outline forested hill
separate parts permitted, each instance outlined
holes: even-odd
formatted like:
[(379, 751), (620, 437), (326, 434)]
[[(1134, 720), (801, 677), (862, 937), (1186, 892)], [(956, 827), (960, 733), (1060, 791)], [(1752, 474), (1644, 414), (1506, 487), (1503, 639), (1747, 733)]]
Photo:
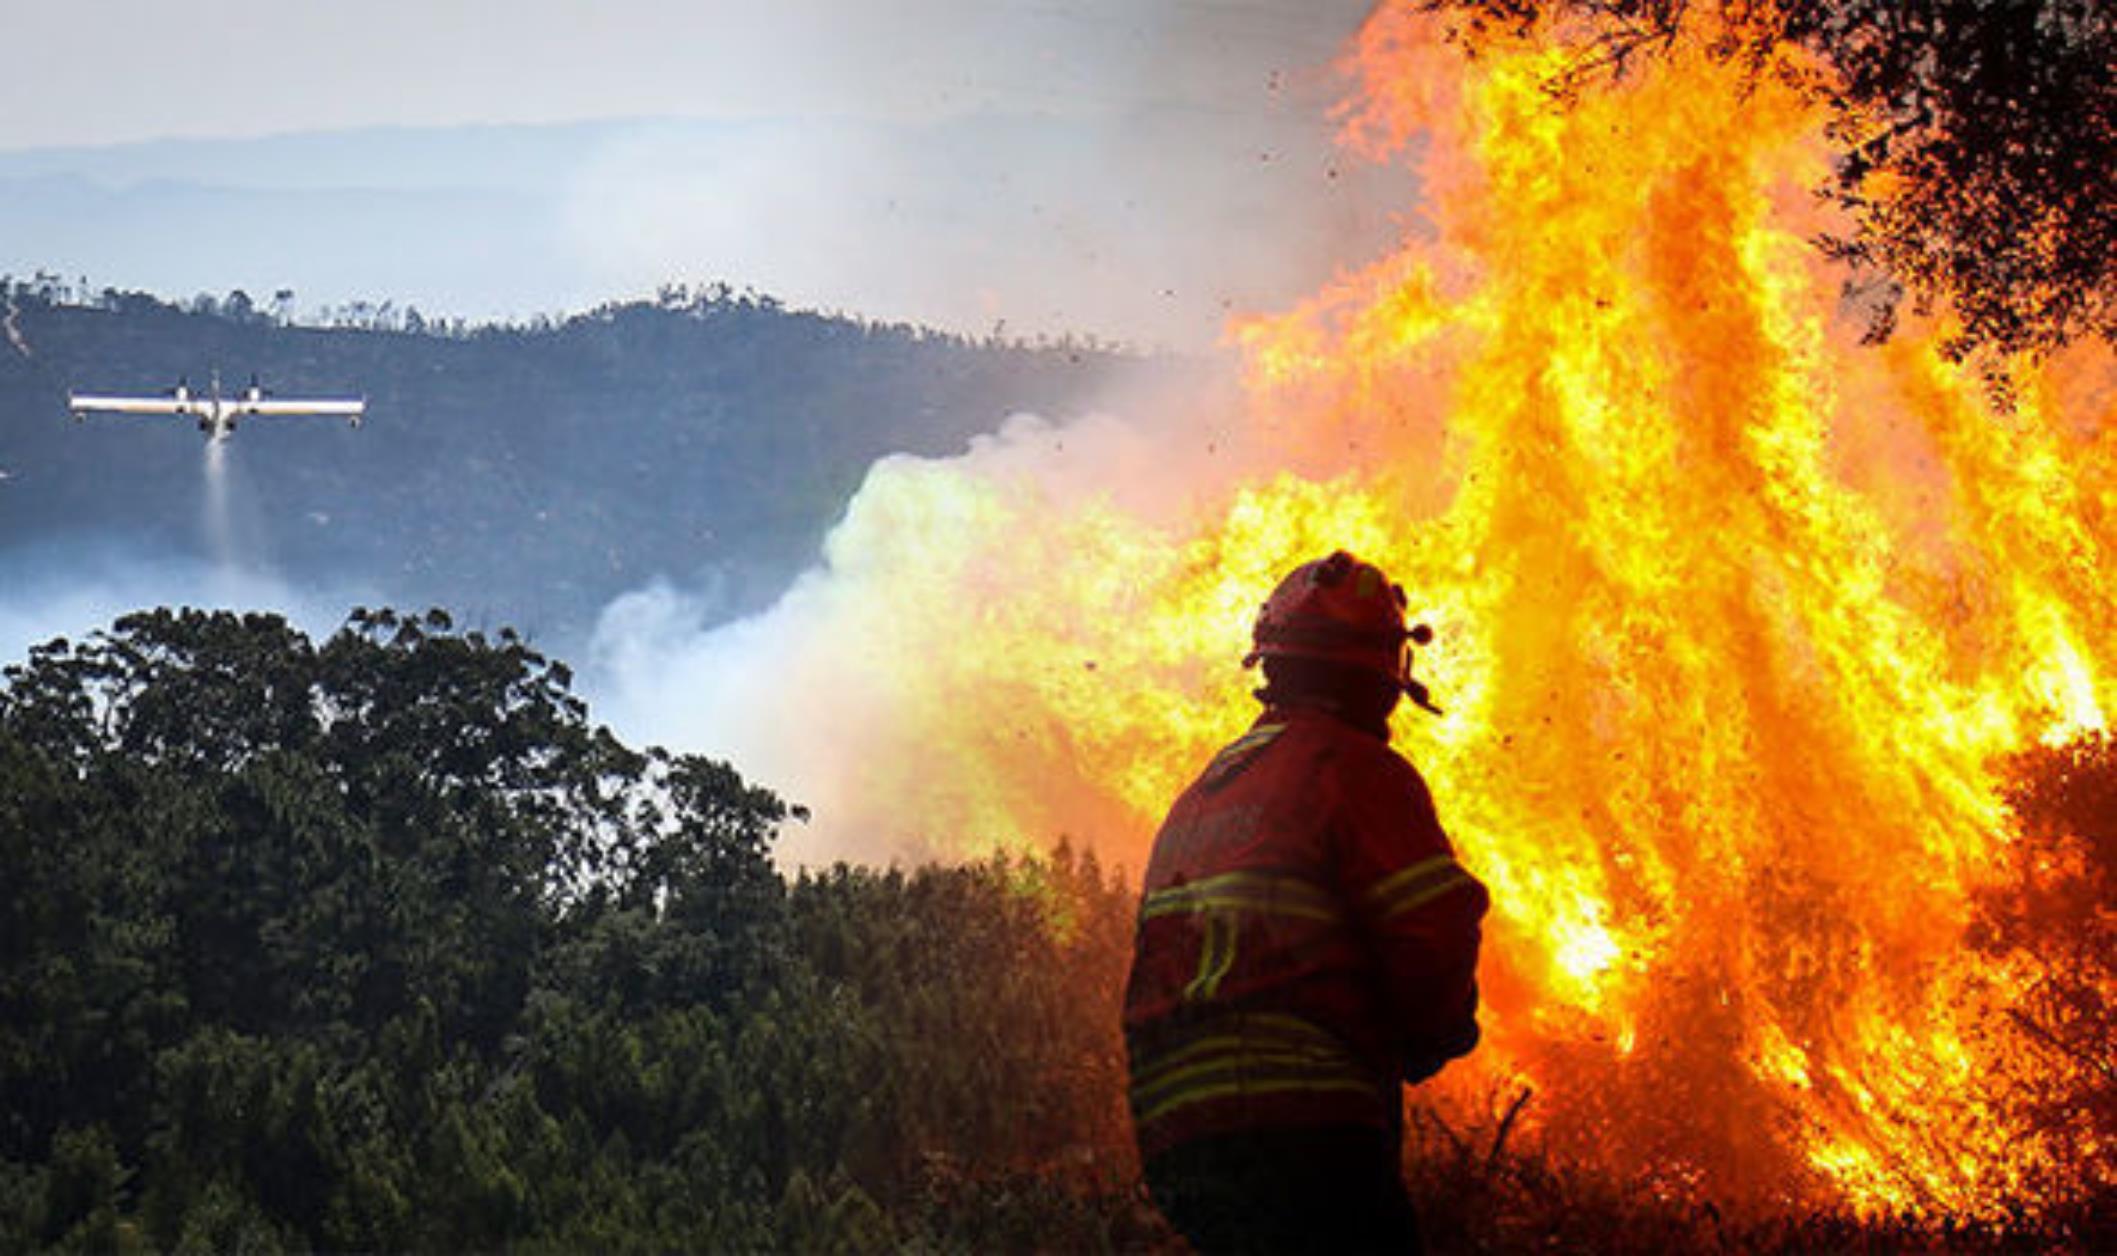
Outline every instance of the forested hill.
[(565, 669), (511, 637), (453, 633), (439, 616), (362, 615), (322, 642), (269, 615), (157, 611), (125, 616), (94, 642), (44, 645), (0, 671), (0, 1163), (0, 1252), (632, 1252), (1136, 1250), (1157, 1241), (1130, 1185), (1116, 997), (1129, 944), (1132, 896), (1089, 857), (1071, 853), (901, 874), (847, 869), (789, 880), (771, 866), (768, 847), (790, 808), (719, 763), (623, 747), (568, 693)]
[(660, 574), (713, 591), (727, 615), (758, 607), (806, 563), (873, 459), (893, 451), (946, 455), (1017, 410), (1063, 419), (1093, 408), (1112, 388), (1172, 376), (1178, 364), (1090, 344), (984, 341), (801, 311), (720, 285), (521, 326), (464, 327), (381, 306), (337, 311), (330, 326), (291, 325), (273, 305), (239, 294), (175, 305), (138, 293), (82, 293), (45, 278), (6, 282), (0, 366), (0, 572), (83, 549), (213, 557), (201, 436), (189, 423), (98, 416), (67, 423), (66, 391), (161, 393), (182, 377), (202, 389), (215, 369), (232, 392), (256, 375), (281, 395), (364, 394), (371, 412), (361, 431), (318, 420), (250, 420), (226, 447), (228, 547), (241, 564), (311, 586), (360, 589), (392, 605), (446, 605), (476, 623), (510, 624), (554, 644), (578, 640), (608, 599)]

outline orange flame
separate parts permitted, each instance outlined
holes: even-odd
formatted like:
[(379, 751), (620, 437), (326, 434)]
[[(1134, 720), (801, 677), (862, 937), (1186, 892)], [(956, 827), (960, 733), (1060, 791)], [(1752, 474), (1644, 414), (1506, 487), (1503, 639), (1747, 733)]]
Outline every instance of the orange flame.
[(1794, 95), (1689, 53), (1558, 110), (1545, 89), (1556, 55), (1521, 45), (1465, 61), (1437, 47), (1415, 20), (1372, 18), (1354, 55), (1368, 93), (1349, 121), (1355, 141), (1384, 150), (1423, 136), (1428, 220), (1398, 254), (1345, 277), (1296, 311), (1239, 323), (1253, 413), (1235, 441), (1279, 472), (1206, 487), (1154, 514), (1103, 493), (1059, 494), (1023, 466), (896, 461), (880, 465), (832, 543), (832, 569), (885, 591), (861, 616), (858, 664), (885, 678), (899, 750), (866, 758), (857, 783), (937, 833), (1095, 836), (1135, 861), (1167, 801), (1253, 710), (1235, 661), (1263, 593), (1292, 564), (1343, 545), (1397, 573), (1439, 638), (1420, 664), (1447, 716), (1401, 716), (1398, 742), (1425, 770), (1464, 858), (1492, 888), (1485, 1047), (1445, 1085), (1466, 1100), (1499, 1082), (1532, 1084), (1541, 1136), (1635, 1179), (1736, 1197), (1983, 1213), (2013, 1197), (2037, 1153), (1983, 1081), (2022, 1046), (1995, 1010), (2018, 977), (1965, 950), (1962, 931), (2007, 834), (1989, 765), (1997, 753), (2102, 724), (2113, 699), (2111, 360), (2086, 349), (2028, 374), (2015, 412), (1993, 413), (1976, 376), (1943, 360), (1929, 331), (1866, 348), (1808, 238), (1818, 229), (1819, 119)]

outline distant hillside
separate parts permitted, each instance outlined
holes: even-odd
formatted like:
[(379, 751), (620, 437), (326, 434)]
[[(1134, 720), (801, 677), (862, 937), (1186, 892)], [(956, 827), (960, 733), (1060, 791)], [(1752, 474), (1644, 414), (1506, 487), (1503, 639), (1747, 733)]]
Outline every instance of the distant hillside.
[(1083, 412), (1114, 387), (1172, 379), (1181, 365), (1087, 346), (997, 344), (786, 309), (773, 299), (716, 287), (527, 326), (438, 329), (416, 314), (367, 307), (347, 312), (363, 326), (287, 326), (246, 296), (180, 307), (137, 293), (80, 294), (45, 280), (6, 283), (0, 383), (0, 584), (30, 560), (76, 545), (207, 556), (202, 438), (187, 422), (98, 417), (77, 425), (66, 420), (67, 389), (160, 392), (185, 375), (198, 388), (216, 368), (232, 390), (256, 374), (278, 392), (365, 394), (371, 418), (359, 432), (328, 421), (251, 421), (225, 448), (235, 552), (295, 581), (369, 587), (397, 605), (444, 605), (479, 622), (509, 623), (561, 644), (582, 638), (607, 600), (660, 574), (716, 588), (728, 613), (759, 607), (806, 563), (873, 459), (894, 451), (945, 455), (1018, 409), (1060, 418)]
[(916, 121), (804, 116), (728, 119), (617, 119), (549, 125), (398, 127), (0, 152), (0, 271), (49, 270), (188, 298), (198, 292), (296, 290), (303, 313), (376, 293), (482, 320), (586, 308), (615, 293), (645, 293), (668, 277), (729, 279), (804, 307), (842, 308), (980, 335), (1003, 315), (1011, 328), (1055, 335), (1082, 327), (1133, 344), (1197, 348), (1214, 344), (1227, 311), (1283, 308), (1313, 291), (1343, 265), (1390, 251), (1420, 190), (1409, 169), (1350, 159), (1336, 148), (1327, 100), (1279, 92), (1255, 114), (1175, 107), (1112, 113), (977, 113)]

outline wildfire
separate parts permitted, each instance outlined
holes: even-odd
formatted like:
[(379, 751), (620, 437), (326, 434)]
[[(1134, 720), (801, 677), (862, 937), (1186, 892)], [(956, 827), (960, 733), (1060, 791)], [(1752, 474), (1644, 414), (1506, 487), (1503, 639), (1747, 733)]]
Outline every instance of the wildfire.
[[(1135, 867), (1168, 800), (1255, 709), (1235, 661), (1262, 595), (1293, 564), (1343, 545), (1395, 572), (1439, 637), (1420, 665), (1446, 715), (1401, 714), (1397, 742), (1425, 771), (1465, 860), (1494, 890), (1485, 969), (1487, 1044), (1445, 1084), (1461, 1103), (1527, 1083), (1538, 1135), (1629, 1178), (1726, 1196), (1981, 1213), (2006, 1201), (2036, 1153), (1982, 1083), (2022, 1045), (1995, 1009), (2018, 978), (1964, 947), (1965, 922), (2007, 836), (1989, 765), (1996, 755), (2103, 723), (2113, 693), (2111, 366), (2086, 350), (2025, 375), (2016, 409), (1995, 413), (1977, 376), (1944, 359), (1929, 328), (1871, 347), (1808, 239), (1819, 229), (1820, 120), (1794, 95), (1690, 54), (1554, 109), (1549, 50), (1497, 45), (1472, 62), (1434, 45), (1415, 18), (1371, 18), (1353, 55), (1366, 93), (1347, 119), (1351, 140), (1378, 152), (1423, 143), (1424, 217), (1401, 247), (1288, 313), (1238, 323), (1252, 410), (1210, 477), (1167, 486), (1158, 507), (1056, 491), (1032, 466), (986, 450), (959, 465), (899, 459), (879, 466), (830, 545), (831, 572), (872, 600), (821, 612), (860, 625), (850, 666), (879, 684), (893, 750), (865, 757), (850, 788), (886, 800), (929, 834), (1092, 837)], [(1016, 435), (1048, 453), (1056, 433)]]

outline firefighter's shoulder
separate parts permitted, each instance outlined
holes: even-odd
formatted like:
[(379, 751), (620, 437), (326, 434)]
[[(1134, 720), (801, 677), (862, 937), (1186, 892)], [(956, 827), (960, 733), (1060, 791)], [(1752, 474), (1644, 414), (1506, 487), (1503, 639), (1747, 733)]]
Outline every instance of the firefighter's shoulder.
[(1329, 740), (1329, 755), (1348, 788), (1364, 793), (1379, 793), (1432, 810), (1431, 794), (1424, 777), (1412, 762), (1389, 743), (1369, 734), (1333, 721), (1318, 729), (1318, 733)]
[(1357, 853), (1356, 862), (1373, 861), (1377, 869), (1407, 861), (1454, 853), (1424, 777), (1410, 761), (1385, 743), (1368, 736), (1333, 746), (1330, 792), (1343, 834)]

